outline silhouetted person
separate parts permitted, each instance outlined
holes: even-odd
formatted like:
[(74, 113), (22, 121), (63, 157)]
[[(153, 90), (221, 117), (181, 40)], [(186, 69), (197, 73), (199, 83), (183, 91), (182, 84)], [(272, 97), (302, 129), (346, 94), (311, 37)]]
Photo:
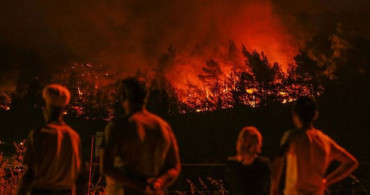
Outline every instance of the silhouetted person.
[(236, 146), (237, 155), (229, 158), (227, 164), (226, 174), (225, 176), (226, 182), (230, 187), (231, 194), (240, 195), (265, 195), (269, 193), (269, 185), (271, 173), (270, 162), (268, 158), (262, 157), (258, 155), (261, 151), (262, 143), (262, 136), (258, 130), (254, 127), (244, 127), (240, 133), (237, 141)]
[[(314, 99), (307, 97), (300, 97), (294, 104), (292, 112), (292, 116), (296, 129), (286, 132), (282, 139), (279, 155), (275, 160), (273, 166), (273, 175), (271, 185), (271, 194), (279, 194), (278, 188), (284, 164), (285, 159), (287, 163), (286, 172), (286, 178), (284, 194), (289, 195), (323, 195), (326, 187), (345, 178), (358, 167), (358, 161), (348, 152), (320, 130), (316, 129), (313, 124), (317, 118), (318, 114), (316, 103)], [(328, 166), (334, 160), (340, 161), (340, 165), (332, 172), (325, 176)]]
[(147, 97), (147, 91), (145, 83), (133, 78), (123, 79), (119, 91), (120, 101), (125, 112), (124, 116), (115, 118), (109, 122), (104, 132), (103, 147), (102, 145), (100, 167), (105, 175), (107, 184), (106, 193), (110, 195), (131, 194), (162, 194), (165, 189), (175, 181), (179, 174), (181, 167), (176, 139), (169, 124), (159, 117), (147, 111), (145, 108)]
[[(62, 85), (52, 84), (45, 87), (43, 91), (43, 97), (45, 104), (43, 111), (45, 123), (42, 127), (31, 131), (27, 140), (26, 147), (26, 151), (24, 155), (24, 165), (27, 167), (25, 173), (21, 180), (17, 193), (20, 195), (29, 192), (34, 195), (49, 194), (67, 195), (72, 194), (72, 189), (78, 181), (81, 167), (80, 138), (76, 132), (63, 121), (63, 114), (65, 106), (68, 105), (70, 98), (70, 92)], [(77, 186), (77, 194), (83, 193), (83, 184)]]

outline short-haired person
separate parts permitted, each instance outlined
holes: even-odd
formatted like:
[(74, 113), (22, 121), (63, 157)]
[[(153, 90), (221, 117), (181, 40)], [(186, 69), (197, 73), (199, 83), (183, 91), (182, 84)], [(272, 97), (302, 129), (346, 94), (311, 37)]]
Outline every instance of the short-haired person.
[(103, 144), (102, 146), (100, 162), (101, 171), (105, 174), (107, 183), (106, 190), (106, 194), (110, 195), (151, 194), (164, 194), (164, 190), (174, 182), (179, 175), (181, 167), (177, 143), (176, 139), (169, 124), (158, 116), (146, 110), (147, 90), (145, 83), (135, 78), (127, 78), (122, 81), (119, 91), (120, 101), (125, 113), (123, 117), (116, 117), (108, 123), (104, 132)]
[[(326, 188), (332, 184), (338, 182), (346, 177), (358, 167), (358, 161), (348, 152), (320, 130), (315, 128), (313, 124), (318, 116), (316, 101), (312, 98), (308, 97), (300, 97), (294, 104), (292, 112), (292, 116), (296, 129), (286, 132), (282, 139), (279, 153), (273, 164), (273, 173), (271, 185), (271, 194), (279, 194), (279, 182), (281, 177), (285, 159), (287, 164), (286, 171), (286, 178), (284, 194), (289, 195), (323, 195)], [(339, 161), (340, 165), (333, 171), (325, 176), (329, 164), (334, 160)]]
[(251, 126), (248, 126), (243, 128), (238, 137), (236, 145), (236, 149), (237, 153), (236, 156), (229, 157), (226, 170), (225, 179), (226, 184), (230, 187), (231, 194), (240, 195), (264, 195), (269, 194), (269, 186), (271, 173), (270, 162), (269, 158), (258, 156), (261, 151), (262, 143), (262, 135), (256, 128)]
[(76, 132), (63, 121), (63, 113), (65, 108), (68, 104), (70, 99), (70, 93), (67, 88), (57, 84), (46, 85), (43, 91), (43, 98), (45, 102), (45, 106), (43, 112), (45, 123), (42, 127), (31, 131), (27, 140), (26, 147), (26, 151), (24, 155), (24, 164), (26, 168), (25, 174), (22, 178), (17, 191), (17, 195), (29, 194), (38, 195), (47, 194), (70, 195), (74, 186), (77, 185), (77, 194), (83, 194), (85, 186), (79, 182), (81, 166), (81, 155), (80, 151), (81, 147), (80, 138)]

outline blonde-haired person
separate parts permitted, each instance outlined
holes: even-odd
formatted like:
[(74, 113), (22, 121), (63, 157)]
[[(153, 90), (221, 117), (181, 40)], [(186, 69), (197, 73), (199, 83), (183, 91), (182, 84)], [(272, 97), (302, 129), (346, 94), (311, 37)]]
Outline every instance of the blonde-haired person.
[(81, 154), (80, 150), (81, 146), (79, 135), (63, 121), (63, 112), (70, 100), (70, 93), (68, 89), (63, 86), (56, 84), (52, 84), (45, 87), (43, 91), (43, 97), (45, 104), (43, 112), (45, 123), (42, 127), (31, 131), (27, 140), (26, 149), (24, 156), (24, 163), (26, 167), (26, 171), (20, 182), (17, 192), (18, 195), (28, 194), (37, 195), (50, 194), (67, 195), (74, 194), (72, 189), (77, 183), (77, 194), (84, 194), (86, 187), (85, 183), (80, 179), (81, 161)]
[(248, 126), (243, 128), (238, 137), (236, 145), (236, 155), (228, 158), (226, 173), (225, 177), (227, 185), (230, 185), (231, 194), (241, 195), (248, 194), (256, 194), (261, 195), (268, 194), (269, 190), (269, 182), (271, 173), (270, 162), (268, 158), (259, 156), (261, 152), (262, 144), (263, 139), (261, 134), (256, 127)]

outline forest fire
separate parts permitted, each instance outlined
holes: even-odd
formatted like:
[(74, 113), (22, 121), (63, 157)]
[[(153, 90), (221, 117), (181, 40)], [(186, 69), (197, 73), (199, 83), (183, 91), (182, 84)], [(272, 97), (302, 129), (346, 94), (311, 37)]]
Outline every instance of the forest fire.
[[(180, 67), (184, 70), (178, 69), (172, 70), (161, 79), (168, 79), (175, 89), (175, 93), (182, 113), (195, 111), (198, 112), (233, 108), (242, 105), (253, 107), (266, 105), (268, 103), (276, 102), (285, 103), (290, 102), (302, 95), (318, 96), (323, 92), (323, 88), (315, 81), (314, 75), (298, 73), (296, 61), (284, 66), (285, 71), (278, 62), (271, 63), (263, 52), (249, 51), (243, 46), (240, 50), (236, 47), (234, 42), (230, 41), (228, 48), (222, 55), (203, 61), (198, 61), (186, 60), (191, 64), (183, 65), (178, 65), (173, 67)], [(182, 56), (177, 57), (174, 49), (170, 47), (167, 53), (161, 57), (167, 61), (159, 61), (164, 64), (184, 61)], [(297, 55), (297, 60), (307, 60), (309, 59), (303, 52)], [(195, 67), (200, 67), (202, 70), (189, 70)], [(159, 79), (157, 76), (153, 79)]]
[[(159, 4), (131, 2), (127, 4), (103, 3), (92, 4), (86, 7), (73, 4), (69, 5), (73, 11), (62, 9), (51, 12), (39, 13), (48, 19), (46, 24), (40, 22), (39, 31), (23, 30), (36, 40), (48, 29), (51, 33), (45, 35), (45, 44), (35, 48), (26, 37), (17, 33), (4, 35), (11, 42), (21, 40), (23, 47), (35, 50), (36, 58), (41, 60), (33, 65), (35, 72), (29, 72), (24, 68), (33, 54), (25, 58), (20, 67), (5, 73), (14, 72), (16, 76), (6, 79), (8, 83), (12, 81), (13, 90), (6, 95), (26, 93), (28, 83), (37, 82), (41, 85), (52, 82), (57, 82), (67, 86), (73, 91), (73, 99), (68, 114), (74, 113), (79, 116), (92, 114), (101, 109), (108, 108), (103, 114), (113, 113), (114, 95), (114, 83), (121, 78), (137, 71), (137, 75), (145, 77), (155, 90), (164, 91), (178, 108), (176, 112), (208, 111), (231, 108), (240, 104), (255, 107), (262, 104), (269, 95), (279, 102), (286, 102), (293, 98), (294, 89), (288, 89), (290, 84), (282, 84), (287, 74), (288, 64), (293, 63), (293, 58), (298, 52), (299, 47), (293, 35), (288, 33), (280, 17), (273, 11), (273, 3), (269, 1), (250, 1), (242, 3), (238, 1), (216, 1), (212, 3), (192, 2), (181, 1)], [(263, 67), (277, 78), (267, 81), (257, 80), (261, 77), (249, 64), (244, 63), (248, 58), (243, 50), (250, 52), (254, 55), (253, 50), (265, 53), (259, 56), (252, 56), (253, 60), (261, 61)], [(11, 104), (1, 100), (1, 109), (9, 110)], [(32, 10), (23, 12), (25, 16), (34, 15)], [(136, 13), (136, 9), (149, 10), (144, 13)], [(46, 69), (51, 64), (59, 64), (52, 67), (57, 70)], [(279, 95), (279, 90), (289, 94), (284, 96)], [(279, 62), (275, 70), (267, 67), (275, 67), (274, 62)], [(40, 3), (41, 7), (49, 7), (47, 3)], [(58, 38), (50, 37), (49, 34), (58, 34)], [(70, 67), (70, 62), (78, 62)], [(8, 10), (17, 9), (10, 6)], [(18, 63), (16, 59), (10, 62)], [(18, 81), (18, 76), (24, 80)], [(276, 89), (272, 90), (272, 84)]]
[[(340, 54), (347, 48), (333, 42), (342, 43), (345, 37), (338, 31), (335, 39), (330, 39), (327, 47), (335, 52), (328, 51), (329, 56), (316, 54), (306, 45), (312, 39), (291, 32), (288, 25), (273, 1), (252, 1), (242, 2), (236, 0), (227, 2), (217, 1), (210, 3), (168, 2), (163, 5), (140, 3), (117, 4), (113, 3), (92, 4), (86, 8), (71, 3), (74, 12), (62, 9), (52, 12), (41, 13), (43, 17), (48, 18), (47, 24), (42, 23), (36, 28), (41, 32), (25, 30), (36, 42), (45, 29), (53, 33), (45, 34), (47, 41), (36, 48), (19, 34), (15, 33), (3, 36), (9, 38), (9, 45), (22, 41), (22, 46), (30, 50), (24, 51), (12, 48), (10, 52), (24, 54), (23, 62), (11, 57), (3, 64), (21, 64), (14, 69), (3, 72), (4, 79), (12, 89), (0, 96), (0, 110), (10, 110), (12, 97), (27, 94), (30, 82), (38, 86), (53, 82), (64, 84), (73, 92), (72, 104), (67, 113), (94, 119), (98, 113), (109, 119), (113, 112), (115, 83), (120, 79), (129, 75), (143, 76), (151, 85), (153, 91), (159, 92), (161, 97), (171, 102), (171, 113), (199, 112), (233, 108), (242, 105), (253, 107), (264, 106), (272, 102), (286, 103), (294, 100), (301, 95), (317, 96), (323, 92), (322, 77), (329, 76), (322, 73), (331, 67), (320, 70), (320, 66), (331, 64), (335, 59), (329, 54)], [(148, 10), (144, 13), (136, 13), (136, 9)], [(33, 14), (32, 10), (24, 13), (25, 17)], [(49, 34), (58, 34), (59, 38), (50, 37)], [(36, 95), (41, 89), (36, 89), (32, 95)], [(75, 27), (86, 23), (81, 29)], [(25, 67), (33, 67), (30, 72)], [(40, 3), (41, 7), (49, 5)]]
[[(273, 194), (283, 190), (277, 188), (285, 186), (285, 193), (323, 191), (323, 180), (328, 194), (366, 194), (370, 185), (370, 150), (366, 150), (369, 136), (370, 62), (370, 1), (362, 0), (344, 1), (278, 0), (202, 0), (198, 1), (168, 0), (125, 0), (121, 1), (0, 1), (0, 131), (0, 194), (12, 194), (17, 190), (45, 193), (54, 192), (70, 193), (72, 188), (78, 191), (87, 187), (88, 194), (118, 194), (109, 190), (125, 187), (120, 192), (142, 189), (149, 193), (182, 194), (254, 194), (252, 188), (258, 187)], [(280, 185), (282, 178), (274, 176), (286, 166), (285, 185)], [(144, 89), (141, 80), (146, 82), (149, 92), (146, 102)], [(109, 182), (120, 175), (126, 177), (127, 181)], [(353, 174), (337, 184), (331, 185), (349, 174)], [(248, 193), (234, 192), (241, 187)], [(316, 159), (330, 159), (338, 162), (321, 161)], [(298, 181), (307, 176), (308, 181)], [(360, 169), (352, 173), (359, 164)]]
[[(153, 71), (138, 71), (136, 76), (145, 78), (152, 87), (152, 92), (158, 91), (162, 94), (160, 98), (165, 97), (171, 101), (170, 104), (174, 104), (178, 113), (211, 111), (234, 108), (242, 105), (252, 107), (264, 106), (272, 102), (285, 103), (290, 102), (302, 95), (318, 96), (323, 92), (323, 88), (313, 80), (312, 75), (300, 74), (297, 73), (297, 65), (291, 63), (285, 73), (277, 62), (271, 64), (263, 52), (249, 51), (244, 47), (240, 50), (237, 49), (233, 42), (230, 42), (228, 56), (222, 56), (218, 58), (204, 61), (202, 64), (200, 73), (194, 72), (179, 72), (186, 75), (186, 85), (178, 84), (182, 82), (181, 77), (175, 79), (177, 72), (173, 72), (162, 73), (160, 66), (167, 63), (174, 63), (176, 56), (173, 48), (170, 47), (167, 52), (160, 58), (158, 68)], [(87, 119), (94, 119), (101, 118), (110, 119), (113, 113), (115, 101), (115, 92), (116, 84), (120, 77), (118, 74), (107, 72), (103, 66), (98, 66), (91, 64), (82, 64), (74, 63), (71, 67), (65, 69), (61, 72), (54, 74), (49, 82), (60, 83), (68, 87), (72, 92), (72, 97), (71, 104), (68, 110), (65, 114), (73, 114), (77, 116), (82, 116)], [(4, 94), (1, 109), (10, 110), (10, 99), (6, 99)], [(202, 62), (194, 62), (185, 66), (192, 67)], [(231, 59), (231, 55), (236, 58)], [(305, 57), (303, 53), (300, 56)], [(229, 61), (233, 60), (234, 64)]]

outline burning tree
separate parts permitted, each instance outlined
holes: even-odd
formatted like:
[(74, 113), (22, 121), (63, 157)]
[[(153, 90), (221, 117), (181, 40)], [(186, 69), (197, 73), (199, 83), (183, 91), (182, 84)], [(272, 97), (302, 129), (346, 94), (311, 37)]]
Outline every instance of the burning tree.
[[(324, 68), (320, 66), (303, 52), (302, 52), (294, 58), (295, 64), (290, 64), (286, 74), (277, 62), (271, 64), (264, 52), (249, 51), (243, 46), (241, 52), (245, 59), (243, 67), (240, 63), (233, 61), (230, 69), (223, 69), (222, 66), (228, 66), (222, 61), (217, 61), (213, 59), (204, 61), (205, 66), (202, 67), (202, 74), (197, 75), (201, 85), (197, 85), (193, 82), (188, 81), (188, 88), (185, 98), (179, 98), (180, 102), (188, 106), (187, 111), (191, 110), (196, 111), (208, 111), (233, 108), (241, 106), (248, 106), (252, 107), (261, 106), (265, 106), (273, 102), (279, 102), (284, 103), (292, 101), (301, 95), (305, 95), (316, 96), (321, 94), (323, 90), (323, 81), (325, 77)], [(235, 57), (235, 48), (233, 52)]]
[(256, 97), (255, 102), (260, 104), (265, 105), (269, 98), (272, 97), (277, 96), (277, 84), (281, 81), (283, 74), (280, 67), (276, 62), (274, 65), (271, 65), (268, 60), (266, 55), (262, 51), (260, 54), (256, 51), (249, 52), (243, 45), (243, 53), (246, 58), (246, 65), (250, 68), (252, 75), (254, 86), (257, 90), (254, 90), (254, 93), (251, 93)]
[[(327, 67), (303, 51), (294, 58), (295, 62), (290, 64), (285, 73), (279, 64), (270, 62), (264, 52), (250, 51), (243, 45), (240, 51), (232, 40), (227, 48), (211, 55), (203, 61), (199, 72), (187, 72), (187, 74), (197, 74), (196, 79), (188, 79), (186, 88), (174, 84), (174, 78), (169, 77), (169, 68), (181, 63), (189, 67), (195, 67), (199, 65), (199, 61), (203, 56), (202, 52), (198, 52), (195, 56), (196, 60), (190, 60), (182, 53), (178, 53), (174, 46), (170, 45), (166, 51), (158, 58), (156, 68), (149, 70), (138, 69), (136, 76), (145, 78), (151, 89), (151, 94), (148, 107), (158, 114), (163, 115), (191, 112), (211, 111), (246, 106), (252, 107), (265, 106), (273, 102), (279, 102), (284, 103), (292, 101), (301, 95), (317, 96), (323, 93), (323, 84), (328, 78)], [(74, 63), (62, 70), (53, 73), (49, 80), (36, 77), (29, 83), (23, 83), (23, 87), (17, 88), (21, 97), (27, 99), (28, 104), (40, 109), (42, 104), (40, 96), (43, 86), (48, 83), (55, 82), (65, 85), (71, 90), (72, 98), (67, 113), (88, 119), (108, 119), (112, 117), (114, 112), (114, 106), (117, 102), (115, 92), (120, 75), (109, 72), (101, 65)], [(1, 104), (6, 106), (8, 101), (3, 98)]]
[(218, 109), (222, 109), (223, 105), (223, 101), (226, 99), (223, 96), (223, 95), (225, 91), (224, 89), (225, 87), (222, 82), (221, 77), (223, 73), (218, 62), (214, 60), (210, 60), (206, 61), (206, 66), (201, 68), (203, 69), (204, 74), (202, 74), (198, 75), (199, 79), (202, 83), (202, 87), (206, 94), (206, 105), (203, 106), (207, 110), (214, 108)]

